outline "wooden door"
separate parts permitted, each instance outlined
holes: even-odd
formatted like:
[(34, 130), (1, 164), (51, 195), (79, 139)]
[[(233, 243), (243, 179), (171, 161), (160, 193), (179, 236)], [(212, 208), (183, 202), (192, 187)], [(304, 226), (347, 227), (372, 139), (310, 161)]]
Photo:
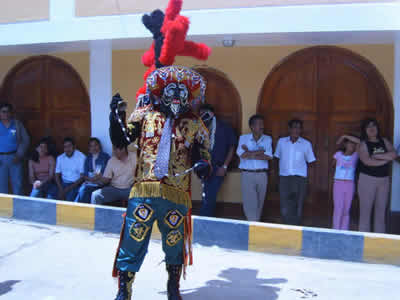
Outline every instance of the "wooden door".
[(72, 66), (60, 59), (50, 56), (36, 56), (24, 60), (15, 66), (7, 75), (3, 83), (0, 94), (2, 99), (13, 104), (17, 118), (23, 122), (32, 138), (32, 146), (36, 143), (44, 136), (51, 136), (55, 138), (59, 152), (62, 152), (62, 141), (64, 137), (69, 136), (73, 137), (77, 143), (77, 147), (82, 151), (86, 152), (88, 139), (90, 136), (91, 130), (90, 103), (87, 91), (78, 73), (74, 70)]
[[(332, 183), (333, 171), (331, 167), (332, 157), (337, 149), (336, 140), (341, 134), (350, 134), (359, 135), (360, 121), (366, 117), (371, 116), (376, 117), (382, 126), (383, 135), (392, 137), (393, 119), (393, 108), (390, 95), (384, 81), (377, 70), (370, 62), (351, 51), (336, 47), (311, 47), (297, 52), (285, 59), (272, 70), (265, 81), (259, 97), (258, 112), (264, 115), (266, 119), (265, 124), (266, 131), (273, 137), (275, 147), (278, 138), (287, 135), (287, 122), (292, 118), (299, 118), (304, 120), (304, 137), (310, 140), (313, 146), (317, 161), (309, 170), (309, 190), (304, 209), (304, 224), (309, 225), (330, 227), (333, 206), (332, 197)], [(279, 208), (278, 169), (276, 160), (271, 166), (267, 199), (264, 209), (264, 218), (268, 221), (279, 221)]]

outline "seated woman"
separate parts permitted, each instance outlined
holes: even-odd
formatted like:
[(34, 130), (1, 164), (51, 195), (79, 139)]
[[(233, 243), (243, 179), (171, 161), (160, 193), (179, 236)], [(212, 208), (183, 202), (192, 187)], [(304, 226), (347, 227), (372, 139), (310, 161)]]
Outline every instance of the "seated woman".
[(89, 141), (89, 154), (86, 158), (84, 166), (84, 178), (85, 182), (81, 186), (78, 193), (77, 197), (75, 198), (75, 202), (86, 203), (90, 203), (91, 196), (94, 191), (102, 187), (101, 179), (110, 156), (106, 153), (102, 151), (102, 147), (99, 139), (92, 137)]
[(30, 195), (32, 197), (46, 197), (49, 199), (56, 199), (57, 195), (57, 187), (54, 181), (55, 167), (55, 160), (53, 156), (49, 154), (48, 138), (43, 138), (39, 141), (38, 145), (32, 153), (31, 157), (28, 163), (29, 169), (29, 177), (30, 183), (34, 186)]

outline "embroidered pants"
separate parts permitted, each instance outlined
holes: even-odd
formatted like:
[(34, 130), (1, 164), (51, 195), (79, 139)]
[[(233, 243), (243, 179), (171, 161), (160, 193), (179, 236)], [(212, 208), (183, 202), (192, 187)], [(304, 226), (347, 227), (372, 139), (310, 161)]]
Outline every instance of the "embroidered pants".
[(185, 205), (178, 205), (162, 198), (131, 198), (128, 203), (125, 227), (121, 244), (117, 260), (117, 269), (123, 271), (138, 272), (146, 255), (153, 225), (157, 219), (157, 224), (162, 236), (162, 245), (165, 256), (166, 264), (183, 264), (184, 230), (184, 217), (188, 211)]

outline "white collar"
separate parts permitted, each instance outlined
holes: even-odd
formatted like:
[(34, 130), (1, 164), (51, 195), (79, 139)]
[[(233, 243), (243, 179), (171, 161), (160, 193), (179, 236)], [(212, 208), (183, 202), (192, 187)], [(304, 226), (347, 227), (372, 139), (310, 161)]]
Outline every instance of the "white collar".
[(76, 150), (74, 150), (72, 155), (70, 157), (68, 156), (67, 155), (64, 151), (64, 156), (69, 159), (70, 159), (74, 158)]
[(257, 143), (261, 141), (263, 140), (261, 139), (263, 139), (265, 135), (263, 133), (257, 141), (256, 141), (252, 133), (250, 134), (251, 136), (250, 140), (256, 142)]
[(288, 136), (287, 139), (287, 141), (293, 144), (300, 143), (302, 142), (302, 137), (301, 139), (300, 135), (296, 142), (292, 143), (290, 136)]

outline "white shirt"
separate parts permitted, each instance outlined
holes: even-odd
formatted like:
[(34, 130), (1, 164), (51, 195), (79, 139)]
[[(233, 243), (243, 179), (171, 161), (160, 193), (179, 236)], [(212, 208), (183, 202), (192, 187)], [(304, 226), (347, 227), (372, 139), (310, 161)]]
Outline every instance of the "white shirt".
[(307, 164), (315, 161), (316, 160), (315, 156), (313, 152), (311, 143), (305, 139), (299, 137), (297, 141), (294, 143), (291, 142), (290, 137), (285, 137), (279, 139), (274, 156), (279, 158), (279, 172), (280, 176), (298, 176), (307, 177)]
[(55, 173), (61, 173), (61, 175), (63, 182), (70, 183), (74, 182), (80, 178), (81, 174), (84, 174), (84, 169), (85, 155), (78, 150), (74, 150), (73, 155), (69, 157), (64, 153), (58, 156), (56, 164), (56, 169)]
[(272, 151), (272, 138), (266, 135), (262, 135), (256, 142), (252, 134), (246, 134), (241, 136), (240, 137), (236, 153), (240, 157), (240, 161), (239, 168), (242, 169), (251, 170), (264, 169), (268, 169), (268, 161), (264, 160), (249, 159), (245, 158), (241, 158), (241, 156), (245, 151), (242, 146), (246, 145), (249, 151), (254, 151), (263, 150), (265, 155), (272, 157), (273, 156)]

